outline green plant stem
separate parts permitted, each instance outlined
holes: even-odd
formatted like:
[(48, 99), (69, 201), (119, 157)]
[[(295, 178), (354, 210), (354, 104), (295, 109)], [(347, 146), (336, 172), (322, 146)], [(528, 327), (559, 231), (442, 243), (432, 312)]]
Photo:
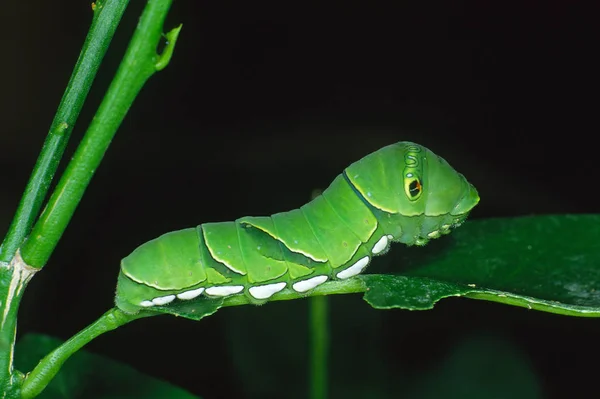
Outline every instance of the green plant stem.
[(0, 261), (0, 291), (3, 295), (0, 301), (0, 391), (9, 397), (17, 391), (21, 384), (23, 377), (21, 373), (15, 373), (13, 369), (13, 362), (18, 308), (26, 285), (34, 274), (36, 270), (25, 265), (18, 251), (9, 265)]
[[(35, 193), (25, 195), (7, 239), (2, 248), (3, 256), (11, 259), (10, 263), (0, 260), (0, 287), (4, 297), (0, 298), (0, 309), (2, 317), (0, 331), (0, 388), (6, 393), (14, 390), (14, 383), (19, 374), (13, 372), (13, 355), (18, 305), (25, 286), (35, 272), (45, 265), (63, 233), (115, 133), (140, 89), (151, 75), (168, 64), (179, 32), (180, 26), (167, 34), (168, 43), (162, 55), (156, 55), (156, 49), (162, 36), (162, 26), (172, 0), (149, 0), (146, 6), (122, 63), (94, 119), (38, 221), (25, 244), (20, 244), (36, 215), (63, 150), (69, 132), (81, 107), (85, 95), (78, 97), (74, 93), (88, 90), (94, 73), (89, 74), (95, 62), (81, 64), (82, 74), (71, 80), (73, 87), (63, 99), (63, 110), (73, 112), (71, 125), (57, 115), (58, 127), (51, 131), (29, 184)], [(128, 1), (111, 0), (96, 3), (93, 27), (98, 29), (93, 35), (112, 35)], [(57, 351), (45, 364), (52, 365), (40, 369), (26, 385), (29, 393), (34, 396), (40, 380), (45, 385), (56, 372), (64, 360), (57, 356), (69, 357), (72, 352)], [(91, 32), (85, 43), (90, 47), (102, 44), (104, 50), (95, 53), (98, 64), (110, 40), (92, 40)], [(94, 334), (78, 338), (84, 343), (93, 338)], [(79, 63), (85, 55), (83, 51)]]
[[(363, 293), (368, 289), (361, 278), (352, 278), (352, 279), (342, 280), (332, 280), (311, 290), (309, 294), (300, 294), (290, 289), (285, 289), (269, 300), (270, 302), (290, 300), (296, 300), (302, 297), (314, 297), (339, 294)], [(223, 298), (220, 307), (237, 306), (252, 304), (254, 303), (244, 295), (235, 295), (229, 297)]]
[(324, 296), (311, 297), (309, 302), (310, 348), (310, 399), (326, 399), (328, 392), (328, 372), (329, 329), (328, 318), (328, 298)]
[(101, 63), (123, 14), (130, 0), (108, 0), (97, 2), (92, 23), (81, 52), (60, 103), (41, 151), (28, 182), (6, 237), (0, 248), (0, 261), (10, 262), (30, 231), (33, 224), (39, 212), (79, 114)]
[(28, 374), (21, 388), (21, 399), (27, 399), (32, 398), (40, 394), (60, 369), (63, 364), (69, 357), (95, 338), (102, 334), (113, 330), (136, 319), (151, 316), (154, 314), (141, 312), (136, 315), (128, 315), (116, 308), (112, 308), (97, 320), (64, 343), (41, 360), (31, 373)]
[(33, 267), (40, 268), (44, 266), (60, 239), (112, 139), (134, 100), (148, 78), (169, 62), (181, 25), (166, 34), (168, 42), (162, 55), (156, 55), (156, 49), (161, 39), (163, 23), (172, 0), (149, 0), (144, 10), (130, 44), (113, 81), (82, 141), (65, 171), (42, 214), (35, 225), (29, 238), (22, 247), (21, 254), (26, 263)]

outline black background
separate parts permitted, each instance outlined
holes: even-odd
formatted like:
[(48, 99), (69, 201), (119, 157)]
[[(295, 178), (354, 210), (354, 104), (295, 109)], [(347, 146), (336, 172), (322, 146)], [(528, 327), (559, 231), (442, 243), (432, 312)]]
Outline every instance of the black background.
[[(471, 218), (557, 213), (598, 212), (597, 111), (597, 24), (592, 10), (566, 2), (393, 2), (237, 2), (175, 1), (166, 28), (184, 23), (171, 65), (148, 82), (124, 122), (48, 266), (31, 283), (21, 309), (19, 334), (38, 331), (66, 339), (111, 306), (119, 260), (139, 244), (168, 231), (212, 221), (231, 220), (244, 215), (263, 215), (298, 207), (307, 201), (313, 189), (323, 189), (346, 165), (383, 146), (403, 139), (419, 142), (441, 155), (477, 187), (482, 199)], [(91, 19), (90, 5), (84, 2), (55, 1), (51, 2), (14, 2), (0, 6), (2, 34), (0, 162), (0, 223), (7, 227), (75, 62)], [(488, 303), (448, 299), (430, 312), (387, 312), (386, 324), (419, 326), (408, 352), (432, 359), (458, 336), (480, 329), (506, 335), (530, 359), (548, 397), (580, 397), (593, 387), (597, 372), (590, 361), (598, 357), (598, 320), (562, 317)], [(227, 381), (234, 358), (227, 351), (224, 339), (229, 309), (199, 323), (167, 318), (144, 319), (95, 341), (88, 347), (211, 398), (242, 396), (240, 387), (210, 388), (203, 381)], [(68, 155), (72, 153), (112, 77), (144, 5), (134, 0), (128, 9), (74, 131)], [(218, 360), (200, 376), (182, 366), (208, 348)], [(190, 341), (202, 347), (189, 348)]]

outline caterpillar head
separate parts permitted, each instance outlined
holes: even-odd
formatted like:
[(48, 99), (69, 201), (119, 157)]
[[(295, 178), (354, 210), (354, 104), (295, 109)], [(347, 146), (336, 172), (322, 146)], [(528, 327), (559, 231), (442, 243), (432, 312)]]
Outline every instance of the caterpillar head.
[(442, 158), (423, 146), (409, 142), (401, 142), (386, 147), (353, 164), (345, 170), (347, 178), (368, 203), (383, 214), (390, 224), (389, 233), (405, 244), (423, 245), (430, 239), (448, 233), (452, 228), (460, 225), (479, 201), (477, 190), (459, 173)]
[[(410, 163), (405, 161), (403, 176), (406, 196), (409, 202), (420, 202), (418, 206), (425, 216), (438, 216), (446, 214), (457, 217), (466, 217), (471, 210), (476, 206), (480, 199), (477, 190), (467, 181), (465, 177), (454, 169), (442, 158), (429, 150), (419, 146), (422, 150), (420, 154), (420, 161), (424, 167), (415, 169)], [(405, 158), (410, 160), (413, 155), (409, 152), (413, 147), (409, 146)]]

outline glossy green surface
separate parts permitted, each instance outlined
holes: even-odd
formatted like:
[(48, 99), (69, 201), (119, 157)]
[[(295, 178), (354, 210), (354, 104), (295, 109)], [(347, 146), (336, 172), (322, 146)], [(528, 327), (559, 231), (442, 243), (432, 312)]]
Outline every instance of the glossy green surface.
[(434, 242), (424, 251), (407, 250), (394, 254), (389, 260), (401, 268), (398, 276), (361, 276), (370, 290), (364, 297), (373, 307), (382, 308), (429, 309), (440, 299), (451, 296), (464, 296), (476, 299), (481, 299), (566, 315), (596, 317), (600, 315), (600, 215), (549, 215), (543, 216), (480, 220), (470, 221), (445, 240)]
[[(139, 247), (121, 262), (121, 268), (124, 274), (136, 282), (161, 290), (167, 290), (180, 289), (193, 286), (202, 282), (207, 279), (205, 270), (200, 263), (200, 248), (198, 244), (198, 233), (194, 227), (182, 230), (167, 233)], [(187, 269), (186, 273), (180, 273), (182, 268)], [(158, 274), (162, 275), (160, 279), (155, 278)]]

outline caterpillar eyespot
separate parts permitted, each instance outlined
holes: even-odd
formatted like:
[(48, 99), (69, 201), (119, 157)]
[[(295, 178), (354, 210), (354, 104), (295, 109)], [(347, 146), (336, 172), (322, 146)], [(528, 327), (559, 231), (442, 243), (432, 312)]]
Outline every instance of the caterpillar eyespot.
[(405, 189), (408, 197), (411, 201), (413, 201), (417, 200), (420, 196), (422, 192), (422, 186), (420, 180), (417, 178), (412, 178), (409, 180), (407, 180)]
[(205, 223), (195, 227), (167, 233), (140, 246), (122, 260), (117, 286), (116, 305), (125, 312), (132, 313), (156, 306), (171, 306), (182, 301), (208, 300), (235, 295), (246, 295), (254, 303), (264, 303), (288, 289), (302, 296), (331, 279), (349, 279), (363, 272), (374, 256), (385, 254), (393, 241), (409, 245), (422, 245), (449, 232), (464, 222), (468, 214), (479, 201), (477, 190), (444, 160), (426, 148), (412, 142), (398, 142), (370, 154), (346, 168), (321, 194), (299, 209), (262, 217), (243, 217), (232, 222)]

